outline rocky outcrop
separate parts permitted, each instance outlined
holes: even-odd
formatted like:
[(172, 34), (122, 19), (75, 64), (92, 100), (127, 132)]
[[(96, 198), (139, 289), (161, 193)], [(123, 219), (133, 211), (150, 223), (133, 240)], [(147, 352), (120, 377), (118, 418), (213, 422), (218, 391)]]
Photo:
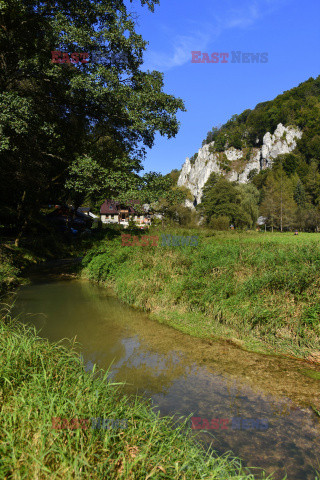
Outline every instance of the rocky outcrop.
[(206, 145), (199, 149), (197, 158), (192, 165), (189, 158), (187, 158), (182, 168), (178, 181), (178, 186), (184, 186), (188, 188), (194, 197), (194, 201), (187, 200), (185, 205), (191, 207), (200, 203), (204, 186), (212, 172), (222, 174), (231, 181), (237, 181), (240, 183), (244, 183), (248, 182), (248, 176), (252, 170), (260, 171), (271, 166), (273, 161), (278, 155), (288, 153), (294, 150), (296, 146), (296, 140), (301, 138), (302, 132), (296, 127), (285, 127), (280, 123), (273, 134), (267, 132), (263, 138), (263, 145), (259, 148), (255, 148), (239, 150), (232, 147), (221, 153), (213, 153), (214, 141)]

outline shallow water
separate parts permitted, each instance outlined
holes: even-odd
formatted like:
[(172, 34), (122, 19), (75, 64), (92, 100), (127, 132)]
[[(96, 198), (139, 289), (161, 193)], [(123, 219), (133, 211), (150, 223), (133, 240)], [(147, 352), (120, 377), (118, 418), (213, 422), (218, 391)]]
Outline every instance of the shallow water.
[(227, 429), (211, 430), (201, 434), (201, 439), (212, 443), (214, 449), (222, 453), (230, 450), (242, 459), (246, 465), (263, 468), (268, 474), (274, 472), (274, 479), (281, 479), (287, 473), (289, 480), (309, 480), (316, 478), (315, 468), (320, 472), (320, 423), (311, 406), (320, 411), (320, 381), (307, 377), (303, 373), (304, 369), (315, 370), (315, 366), (299, 361), (272, 356), (248, 353), (225, 343), (203, 341), (183, 334), (152, 320), (145, 314), (123, 304), (108, 290), (85, 281), (56, 278), (49, 275), (33, 277), (33, 283), (20, 289), (16, 297), (15, 312), (21, 312), (21, 320), (31, 323), (41, 330), (40, 334), (51, 341), (74, 337), (82, 344), (81, 351), (88, 371), (95, 363), (106, 370), (112, 362), (110, 376), (117, 381), (127, 381), (125, 391), (129, 393), (142, 393), (152, 398), (154, 405), (164, 414), (202, 417), (209, 420), (213, 418), (230, 419), (237, 417), (268, 420), (268, 429), (261, 431), (256, 429), (242, 430)]

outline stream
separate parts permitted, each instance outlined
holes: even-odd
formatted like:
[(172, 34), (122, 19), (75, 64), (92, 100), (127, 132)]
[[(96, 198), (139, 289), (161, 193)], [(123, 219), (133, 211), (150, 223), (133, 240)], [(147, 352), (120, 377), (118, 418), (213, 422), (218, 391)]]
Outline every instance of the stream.
[[(275, 480), (283, 478), (286, 473), (289, 480), (315, 480), (316, 470), (320, 471), (320, 422), (312, 407), (320, 411), (320, 380), (311, 378), (314, 371), (319, 372), (320, 367), (299, 360), (246, 352), (225, 342), (210, 342), (188, 336), (150, 319), (148, 315), (121, 303), (110, 290), (83, 280), (64, 278), (59, 275), (43, 273), (32, 276), (32, 283), (19, 289), (15, 296), (14, 314), (19, 313), (20, 320), (33, 325), (40, 330), (40, 335), (54, 342), (64, 338), (74, 338), (81, 343), (81, 351), (87, 370), (91, 370), (94, 364), (106, 369), (111, 365), (109, 377), (116, 381), (126, 382), (125, 393), (144, 395), (152, 399), (153, 404), (163, 415), (192, 416), (208, 419), (230, 419), (235, 418), (263, 420), (266, 428), (259, 430), (256, 423), (242, 423), (242, 428), (212, 429), (202, 432), (195, 430), (205, 444), (212, 443), (213, 448), (220, 454), (230, 451), (243, 460), (244, 465), (265, 470), (269, 474), (273, 473)], [(228, 427), (237, 425), (235, 419)], [(259, 471), (252, 471), (259, 477)]]

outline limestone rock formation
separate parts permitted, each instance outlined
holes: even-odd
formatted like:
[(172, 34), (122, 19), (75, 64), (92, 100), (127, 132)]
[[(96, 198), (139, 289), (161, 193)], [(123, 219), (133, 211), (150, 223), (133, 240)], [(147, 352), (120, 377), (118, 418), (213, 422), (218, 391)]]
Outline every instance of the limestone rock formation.
[(248, 182), (248, 175), (253, 170), (259, 171), (272, 165), (273, 160), (280, 154), (290, 153), (296, 146), (296, 140), (301, 138), (303, 132), (296, 127), (289, 126), (285, 128), (280, 122), (273, 134), (267, 132), (263, 138), (263, 145), (259, 148), (247, 148), (242, 150), (238, 150), (232, 147), (220, 153), (212, 153), (214, 142), (206, 145), (199, 149), (195, 162), (192, 165), (189, 158), (187, 158), (182, 168), (178, 181), (178, 186), (186, 186), (191, 192), (194, 197), (194, 201), (186, 200), (186, 206), (192, 207), (200, 203), (204, 186), (212, 172), (222, 174), (231, 181), (237, 181), (240, 183), (244, 183)]

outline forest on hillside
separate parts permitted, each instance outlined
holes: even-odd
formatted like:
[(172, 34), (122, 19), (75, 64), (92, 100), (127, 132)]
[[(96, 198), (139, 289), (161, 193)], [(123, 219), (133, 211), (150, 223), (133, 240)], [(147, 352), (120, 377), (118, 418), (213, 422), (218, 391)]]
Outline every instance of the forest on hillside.
[[(297, 147), (290, 153), (280, 155), (274, 160), (272, 167), (259, 172), (255, 171), (250, 172), (249, 184), (243, 185), (228, 182), (223, 176), (220, 177), (213, 173), (205, 186), (201, 204), (197, 208), (205, 217), (207, 224), (217, 228), (226, 228), (230, 221), (239, 227), (253, 227), (259, 215), (265, 217), (266, 225), (271, 229), (283, 230), (296, 228), (308, 231), (318, 231), (320, 226), (320, 75), (315, 79), (311, 78), (278, 96), (274, 100), (258, 104), (253, 110), (247, 109), (239, 115), (235, 115), (225, 124), (220, 127), (214, 127), (208, 133), (203, 145), (213, 142), (210, 152), (221, 152), (228, 148), (232, 147), (246, 151), (246, 159), (250, 158), (251, 149), (262, 145), (263, 137), (267, 131), (273, 133), (279, 123), (299, 127), (303, 133), (301, 139), (297, 140)], [(195, 162), (195, 154), (190, 161)]]

